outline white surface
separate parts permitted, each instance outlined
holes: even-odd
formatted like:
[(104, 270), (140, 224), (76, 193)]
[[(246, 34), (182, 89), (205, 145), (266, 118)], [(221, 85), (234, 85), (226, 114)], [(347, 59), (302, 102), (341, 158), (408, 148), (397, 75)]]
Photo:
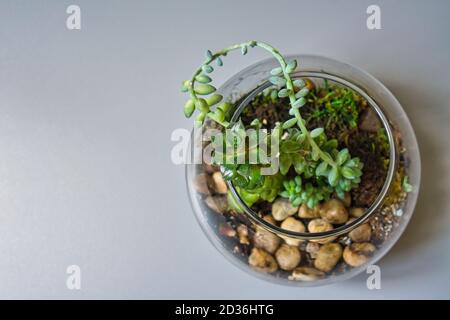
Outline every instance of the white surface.
[[(182, 1), (153, 2), (149, 1), (76, 1), (82, 11), (82, 31), (68, 31), (65, 26), (67, 1), (1, 1), (0, 11), (0, 298), (263, 298), (267, 299), (352, 298), (450, 298), (450, 232), (449, 162), (450, 156), (449, 56), (450, 5), (449, 1), (435, 1), (431, 4), (419, 1), (377, 1), (382, 11), (382, 30), (368, 31), (365, 23), (368, 1), (280, 1), (263, 3), (259, 1)], [(402, 103), (415, 129), (421, 150), (423, 182), (416, 212), (404, 235), (390, 253), (379, 264), (382, 270), (382, 290), (370, 291), (365, 286), (366, 275), (333, 286), (300, 289), (277, 286), (253, 278), (232, 266), (209, 243), (197, 224), (189, 206), (184, 183), (184, 169), (170, 163), (170, 135), (173, 129), (192, 125), (181, 115), (185, 96), (178, 92), (179, 85), (202, 60), (205, 48), (215, 49), (249, 39), (259, 39), (273, 44), (285, 53), (316, 53), (351, 63), (368, 71), (384, 83)], [(245, 66), (265, 56), (256, 50), (246, 57), (230, 56), (216, 79), (223, 80)], [(76, 264), (82, 268), (82, 290), (73, 291), (66, 289), (66, 266)]]

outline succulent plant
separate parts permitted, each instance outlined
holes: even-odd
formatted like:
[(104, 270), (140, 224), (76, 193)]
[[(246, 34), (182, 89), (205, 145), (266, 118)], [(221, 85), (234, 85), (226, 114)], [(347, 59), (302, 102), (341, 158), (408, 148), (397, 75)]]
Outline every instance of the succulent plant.
[[(260, 199), (272, 202), (278, 194), (291, 200), (292, 204), (297, 206), (303, 203), (312, 208), (319, 202), (328, 198), (334, 190), (339, 197), (344, 198), (344, 194), (359, 184), (363, 165), (358, 158), (352, 158), (347, 149), (338, 150), (337, 140), (328, 140), (322, 127), (309, 131), (304, 120), (301, 115), (300, 110), (306, 103), (306, 97), (309, 91), (303, 79), (292, 79), (291, 75), (296, 69), (299, 63), (295, 60), (286, 61), (277, 49), (265, 43), (257, 41), (250, 41), (228, 47), (214, 53), (209, 50), (206, 51), (206, 58), (202, 65), (196, 70), (190, 80), (182, 81), (182, 91), (188, 92), (190, 97), (184, 107), (184, 114), (190, 118), (197, 109), (196, 125), (202, 125), (206, 118), (210, 118), (226, 128), (230, 126), (226, 115), (231, 106), (230, 102), (223, 102), (223, 97), (216, 92), (216, 88), (211, 84), (212, 79), (209, 75), (214, 71), (213, 62), (220, 66), (224, 65), (222, 58), (232, 51), (239, 49), (244, 56), (250, 48), (258, 47), (267, 51), (278, 61), (279, 65), (270, 71), (269, 80), (273, 85), (270, 95), (274, 98), (287, 98), (290, 104), (289, 113), (291, 118), (276, 127), (274, 133), (279, 139), (279, 148), (280, 172), (270, 176), (264, 176), (259, 173), (261, 165), (248, 163), (236, 164), (236, 157), (240, 155), (234, 153), (216, 154), (216, 159), (221, 166), (225, 179), (233, 182), (247, 205), (251, 205)], [(226, 147), (240, 145), (243, 141), (238, 141), (234, 138), (224, 140)], [(258, 152), (259, 148), (256, 144), (243, 149), (244, 153)], [(242, 134), (246, 130), (241, 123), (234, 130)], [(281, 130), (287, 131), (287, 139), (281, 139)], [(296, 175), (293, 180), (288, 175), (292, 168)], [(256, 118), (252, 125), (256, 127), (261, 126)]]

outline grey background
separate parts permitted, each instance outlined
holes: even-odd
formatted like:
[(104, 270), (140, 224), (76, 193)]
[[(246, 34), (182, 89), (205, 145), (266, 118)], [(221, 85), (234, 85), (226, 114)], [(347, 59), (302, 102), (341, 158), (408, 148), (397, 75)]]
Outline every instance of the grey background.
[[(92, 1), (72, 1), (1, 1), (0, 8), (0, 298), (240, 298), (291, 299), (330, 298), (450, 298), (450, 215), (449, 179), (450, 175), (450, 75), (450, 1)], [(284, 53), (313, 53), (329, 56), (362, 67), (379, 79), (396, 95), (411, 119), (421, 148), (423, 185), (415, 214), (403, 237), (379, 264), (382, 270), (382, 290), (368, 291), (364, 274), (344, 283), (318, 288), (285, 288), (255, 279), (235, 268), (214, 249), (200, 229), (190, 209), (184, 183), (184, 168), (170, 162), (170, 134), (174, 128), (189, 128), (192, 122), (184, 119), (181, 109), (185, 98), (178, 90), (180, 84), (202, 60), (205, 48), (215, 49), (249, 39), (258, 39), (274, 44)], [(225, 62), (225, 68), (215, 76), (219, 83), (244, 67), (266, 56), (259, 51), (253, 51), (245, 58), (230, 55)], [(66, 30), (66, 7), (74, 3), (80, 5), (82, 12), (82, 31)], [(66, 288), (66, 266), (76, 264), (82, 268), (82, 290), (72, 292)], [(374, 3), (381, 5), (382, 30), (370, 31), (366, 28), (366, 7)]]

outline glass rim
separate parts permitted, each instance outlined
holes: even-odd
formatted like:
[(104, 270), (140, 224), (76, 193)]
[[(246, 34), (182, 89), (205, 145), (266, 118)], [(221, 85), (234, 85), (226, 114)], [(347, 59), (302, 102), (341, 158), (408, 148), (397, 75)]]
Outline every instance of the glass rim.
[[(361, 216), (349, 223), (340, 226), (334, 229), (329, 231), (313, 233), (305, 232), (297, 232), (284, 229), (268, 222), (262, 218), (244, 202), (231, 181), (226, 182), (233, 196), (246, 215), (251, 221), (267, 230), (280, 236), (304, 240), (318, 240), (330, 237), (336, 237), (341, 235), (347, 233), (365, 222), (381, 207), (394, 179), (398, 158), (396, 145), (394, 135), (390, 124), (382, 109), (372, 97), (367, 92), (357, 85), (341, 76), (336, 75), (322, 71), (299, 71), (292, 74), (292, 78), (306, 78), (327, 79), (349, 88), (353, 90), (367, 100), (369, 107), (375, 110), (387, 134), (389, 146), (389, 165), (383, 186), (376, 198)], [(245, 107), (253, 100), (256, 95), (272, 85), (268, 80), (248, 93), (236, 108), (230, 121), (231, 125), (236, 123)]]

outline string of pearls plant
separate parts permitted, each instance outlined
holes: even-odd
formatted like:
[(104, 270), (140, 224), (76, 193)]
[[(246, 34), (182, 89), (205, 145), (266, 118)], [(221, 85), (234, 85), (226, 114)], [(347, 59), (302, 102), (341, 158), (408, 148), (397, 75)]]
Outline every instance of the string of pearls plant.
[[(260, 48), (269, 52), (278, 62), (279, 66), (270, 71), (269, 81), (276, 87), (275, 93), (280, 98), (288, 98), (290, 106), (289, 112), (290, 118), (282, 124), (282, 129), (288, 131), (289, 141), (298, 147), (291, 148), (280, 148), (280, 164), (281, 172), (284, 177), (282, 185), (285, 189), (278, 192), (281, 196), (289, 198), (294, 205), (305, 203), (312, 208), (320, 201), (328, 198), (334, 190), (341, 199), (346, 193), (359, 184), (363, 165), (358, 158), (351, 158), (347, 149), (337, 150), (337, 142), (326, 138), (323, 127), (308, 131), (305, 121), (301, 115), (300, 110), (306, 103), (305, 97), (309, 91), (302, 79), (292, 80), (291, 75), (296, 69), (298, 65), (296, 60), (286, 61), (277, 49), (266, 43), (254, 40), (230, 46), (216, 52), (206, 51), (206, 58), (202, 65), (194, 72), (190, 80), (182, 81), (182, 91), (188, 93), (190, 97), (184, 107), (184, 113), (187, 118), (191, 117), (196, 109), (198, 113), (195, 122), (195, 126), (201, 126), (208, 117), (226, 128), (230, 126), (225, 115), (232, 105), (228, 102), (222, 102), (223, 98), (220, 94), (216, 93), (216, 88), (211, 84), (212, 80), (209, 75), (214, 71), (213, 62), (219, 67), (223, 66), (222, 58), (232, 51), (239, 50), (245, 56), (251, 48)], [(245, 189), (245, 184), (240, 186), (248, 194), (261, 192), (252, 180), (252, 189)], [(294, 179), (288, 179), (286, 175), (292, 164), (297, 175)], [(237, 166), (233, 169), (236, 174), (229, 174), (228, 178), (233, 179), (239, 170)], [(264, 177), (260, 177), (261, 181), (259, 186), (264, 184)], [(307, 180), (305, 185), (302, 178)], [(218, 105), (215, 110), (211, 108)], [(286, 142), (281, 141), (281, 146)]]

